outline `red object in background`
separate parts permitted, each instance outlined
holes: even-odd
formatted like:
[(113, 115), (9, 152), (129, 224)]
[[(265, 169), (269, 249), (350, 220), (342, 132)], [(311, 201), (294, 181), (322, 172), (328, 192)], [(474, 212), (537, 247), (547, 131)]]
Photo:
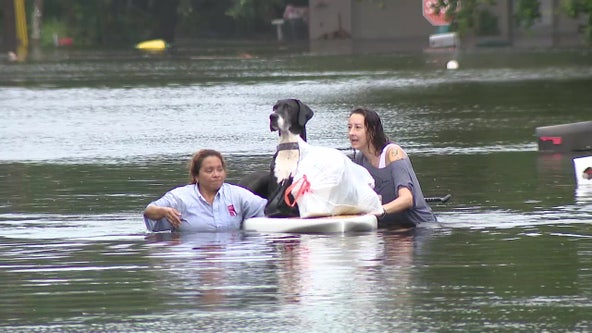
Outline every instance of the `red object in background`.
[(550, 137), (544, 136), (546, 137), (540, 137), (540, 140), (543, 141), (551, 141), (554, 145), (558, 145), (562, 144), (562, 137)]
[(450, 20), (446, 16), (446, 8), (441, 8), (437, 14), (434, 7), (438, 1), (436, 0), (422, 0), (422, 12), (424, 17), (434, 26), (445, 26), (450, 24)]
[(59, 46), (69, 46), (73, 45), (73, 38), (69, 37), (63, 37), (58, 39), (57, 44)]

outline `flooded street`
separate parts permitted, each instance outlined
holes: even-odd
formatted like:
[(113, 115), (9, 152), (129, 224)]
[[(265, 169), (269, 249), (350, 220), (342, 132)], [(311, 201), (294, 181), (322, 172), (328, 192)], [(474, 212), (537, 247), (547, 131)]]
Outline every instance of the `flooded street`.
[[(188, 331), (213, 332), (360, 332), (433, 332), (586, 332), (592, 330), (592, 229), (592, 189), (575, 186), (572, 158), (592, 153), (549, 154), (537, 152), (535, 127), (592, 120), (592, 56), (584, 51), (514, 53), (499, 51), (458, 55), (459, 70), (445, 70), (446, 54), (328, 56), (251, 50), (249, 59), (186, 49), (173, 54), (142, 54), (130, 51), (55, 51), (38, 61), (0, 66), (0, 332), (107, 332)], [(426, 196), (453, 195), (447, 204), (431, 204), (441, 222), (433, 228), (402, 234), (387, 230), (361, 234), (307, 235), (236, 233), (175, 235), (146, 233), (141, 213), (147, 203), (188, 180), (186, 164), (192, 153), (205, 147), (220, 150), (228, 160), (228, 181), (235, 182), (254, 171), (267, 169), (278, 135), (269, 131), (268, 116), (276, 99), (299, 98), (316, 113), (307, 126), (308, 142), (349, 152), (347, 117), (351, 109), (361, 105), (380, 112), (389, 138), (407, 149)]]

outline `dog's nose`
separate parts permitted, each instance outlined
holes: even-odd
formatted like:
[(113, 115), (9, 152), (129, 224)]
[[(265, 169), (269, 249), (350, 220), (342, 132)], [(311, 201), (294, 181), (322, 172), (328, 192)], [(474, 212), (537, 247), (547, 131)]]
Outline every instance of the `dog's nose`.
[(276, 121), (278, 117), (278, 114), (274, 113), (271, 113), (269, 117), (270, 119), (270, 121)]

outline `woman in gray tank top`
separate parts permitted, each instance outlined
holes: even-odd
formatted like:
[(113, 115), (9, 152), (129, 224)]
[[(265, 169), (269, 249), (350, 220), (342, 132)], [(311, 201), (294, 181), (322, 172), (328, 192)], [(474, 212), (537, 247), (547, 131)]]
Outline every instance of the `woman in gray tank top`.
[(357, 108), (350, 113), (348, 124), (348, 136), (354, 152), (353, 160), (367, 169), (375, 181), (375, 191), (382, 197), (383, 213), (379, 217), (379, 227), (389, 227), (404, 228), (413, 227), (425, 222), (436, 222), (436, 218), (426, 201), (408, 155), (400, 146), (390, 142), (384, 132), (381, 120), (378, 114), (374, 111), (363, 108)]

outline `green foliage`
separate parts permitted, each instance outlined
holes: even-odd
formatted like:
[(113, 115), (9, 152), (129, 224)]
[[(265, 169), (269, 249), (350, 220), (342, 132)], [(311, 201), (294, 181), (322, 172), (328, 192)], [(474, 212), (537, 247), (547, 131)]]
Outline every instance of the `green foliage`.
[(154, 13), (155, 3), (151, 3), (146, 1), (96, 0), (97, 11), (100, 13), (98, 21), (94, 23), (95, 27), (99, 35), (99, 40), (101, 43), (114, 45), (134, 43), (143, 40), (161, 36), (155, 36), (158, 21), (155, 17), (159, 13)]
[(166, 15), (162, 13), (162, 5), (176, 7), (178, 2), (167, 0), (82, 0), (53, 0), (44, 2), (43, 9), (43, 23), (42, 30), (46, 29), (47, 22), (60, 22), (60, 35), (74, 38), (74, 45), (93, 45), (97, 44), (126, 45), (150, 38), (155, 37), (159, 28), (160, 18)]
[(490, 10), (484, 9), (486, 10), (480, 10), (478, 16), (476, 33), (480, 36), (495, 36), (500, 34), (497, 16), (493, 15)]
[[(492, 17), (479, 8), (483, 5), (490, 5), (495, 4), (495, 0), (461, 0), (438, 0), (436, 7), (439, 10), (446, 10), (446, 15), (452, 19), (450, 30), (459, 32), (460, 36), (472, 31), (478, 34), (486, 34), (493, 32), (494, 24)], [(517, 25), (529, 28), (541, 17), (540, 6), (540, 0), (515, 0), (514, 18)], [(585, 27), (583, 27), (588, 42), (592, 44), (592, 0), (562, 0), (562, 8), (567, 15), (574, 17), (587, 15), (587, 22)]]
[[(72, 0), (55, 0), (44, 2), (43, 7), (42, 45), (47, 45), (53, 43), (52, 38), (54, 33), (61, 37), (69, 37), (73, 38), (76, 45), (89, 45), (95, 43), (98, 33), (96, 27), (97, 10), (96, 1)], [(48, 33), (47, 29), (51, 30)]]
[[(194, 37), (198, 35), (214, 35), (233, 34), (243, 36), (259, 32), (274, 33), (269, 21), (281, 16), (287, 3), (299, 6), (308, 5), (309, 1), (305, 0), (48, 0), (43, 3), (42, 45), (51, 45), (53, 41), (53, 34), (57, 33), (61, 37), (72, 37), (76, 45), (106, 44), (111, 45), (126, 45), (150, 38), (161, 38), (163, 27), (168, 27), (170, 31), (176, 31), (185, 37)], [(498, 33), (497, 19), (487, 11), (487, 5), (495, 4), (496, 0), (438, 0), (435, 10), (444, 10), (451, 21), (450, 30), (463, 35), (470, 32), (479, 35), (489, 35)], [(519, 25), (529, 28), (541, 17), (540, 0), (514, 0), (514, 20)], [(571, 17), (587, 17), (587, 21), (583, 29), (588, 40), (592, 43), (592, 0), (561, 0), (561, 8)], [(385, 0), (355, 0), (368, 2), (382, 8), (389, 2)], [(27, 8), (31, 7), (32, 0), (27, 0)], [(163, 8), (172, 10), (163, 12)]]
[[(453, 31), (457, 31), (460, 35), (463, 35), (470, 31), (474, 30), (476, 23), (476, 9), (480, 2), (479, 0), (466, 0), (462, 1), (462, 6), (460, 6), (460, 1), (456, 0), (451, 0), (446, 8), (446, 16), (452, 19), (451, 28)], [(438, 1), (443, 3), (446, 1), (440, 0)]]
[(255, 8), (255, 4), (254, 0), (233, 0), (233, 4), (226, 12), (227, 15), (237, 20), (242, 20), (246, 21), (254, 19), (256, 13)]
[(54, 18), (44, 20), (43, 24), (43, 28), (41, 32), (41, 46), (50, 46), (54, 45), (54, 37), (63, 37), (67, 36), (68, 29), (66, 24)]
[(592, 0), (562, 0), (562, 6), (568, 15), (572, 17), (576, 17), (581, 14), (588, 15), (592, 13)]
[[(435, 6), (436, 11), (445, 10), (447, 17), (451, 19), (450, 30), (458, 32), (461, 36), (471, 32), (475, 32), (479, 27), (480, 15), (483, 15), (479, 9), (480, 6), (485, 5), (490, 5), (495, 4), (495, 0), (438, 0)], [(490, 26), (486, 28), (484, 27), (485, 31), (490, 31), (494, 28)], [(490, 20), (483, 23), (491, 25), (494, 22)], [(497, 30), (497, 20), (495, 23)]]
[(199, 31), (201, 25), (197, 23), (200, 22), (206, 17), (199, 11), (195, 10), (191, 0), (182, 0), (179, 5), (177, 11), (179, 15), (179, 20), (177, 28), (181, 32), (186, 35), (190, 35), (195, 34)]
[(537, 20), (541, 18), (540, 5), (540, 0), (516, 0), (515, 11), (515, 20), (518, 26), (524, 26), (529, 29), (535, 22)]
[(562, 7), (568, 15), (575, 18), (581, 15), (587, 15), (587, 23), (584, 29), (584, 33), (588, 44), (592, 44), (592, 0), (562, 0)]
[(278, 17), (278, 13), (282, 15), (285, 5), (285, 0), (268, 0), (264, 1), (252, 0), (232, 0), (230, 7), (226, 10), (225, 14), (233, 18), (242, 29), (252, 30), (255, 26), (264, 24), (269, 25), (271, 20)]

